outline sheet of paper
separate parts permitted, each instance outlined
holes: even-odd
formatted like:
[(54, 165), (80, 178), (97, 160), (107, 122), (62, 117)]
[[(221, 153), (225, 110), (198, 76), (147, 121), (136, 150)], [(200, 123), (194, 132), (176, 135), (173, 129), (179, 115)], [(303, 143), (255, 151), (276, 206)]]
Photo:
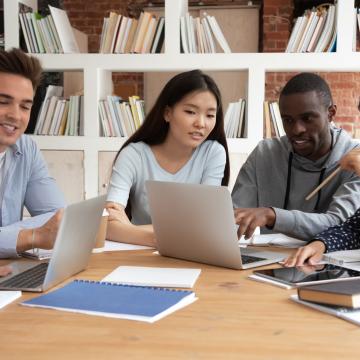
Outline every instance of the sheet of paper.
[(18, 298), (22, 295), (21, 291), (0, 291), (0, 309)]
[[(97, 248), (93, 249), (92, 253), (98, 253), (110, 251), (125, 251), (134, 250), (153, 249), (147, 246), (135, 245), (123, 243), (116, 242), (105, 240), (105, 246), (101, 248)], [(52, 250), (39, 249), (35, 249), (35, 251), (29, 250), (22, 253), (21, 255), (28, 258), (39, 260), (50, 259), (52, 254)]]
[(192, 288), (198, 277), (200, 275), (201, 269), (173, 268), (140, 267), (130, 266), (120, 266), (101, 280), (104, 282), (110, 282), (131, 285), (147, 286), (166, 287)]
[(44, 249), (34, 249), (34, 252), (33, 250), (29, 250), (22, 253), (21, 255), (24, 257), (25, 257), (37, 260), (41, 260), (50, 259), (52, 255), (52, 249), (48, 250)]
[(256, 234), (250, 239), (244, 240), (246, 239), (242, 238), (238, 241), (240, 245), (247, 245), (268, 246), (274, 246), (290, 248), (297, 248), (305, 245), (306, 243), (305, 241), (290, 237), (286, 235), (280, 233), (278, 234)]
[(98, 253), (110, 251), (120, 251), (137, 250), (152, 249), (152, 248), (147, 246), (137, 245), (130, 244), (117, 242), (106, 240), (105, 242), (105, 246), (101, 248), (97, 248), (93, 249), (93, 253)]

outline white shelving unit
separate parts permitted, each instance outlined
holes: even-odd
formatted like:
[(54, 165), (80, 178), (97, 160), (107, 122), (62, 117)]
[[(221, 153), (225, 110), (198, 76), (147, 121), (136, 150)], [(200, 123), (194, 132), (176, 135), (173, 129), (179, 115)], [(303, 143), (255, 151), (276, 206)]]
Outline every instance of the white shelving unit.
[[(180, 16), (187, 13), (188, 0), (165, 0), (165, 53), (157, 54), (36, 54), (47, 71), (82, 71), (84, 75), (84, 119), (84, 137), (71, 137), (33, 136), (40, 148), (44, 150), (80, 150), (84, 152), (84, 161), (85, 197), (89, 198), (98, 195), (98, 152), (103, 151), (117, 151), (125, 140), (121, 138), (105, 138), (99, 136), (98, 99), (111, 93), (111, 72), (143, 72), (184, 71), (199, 68), (203, 70), (246, 71), (248, 75), (247, 94), (247, 119), (248, 137), (243, 139), (228, 139), (230, 153), (249, 153), (263, 137), (263, 105), (265, 90), (265, 72), (281, 71), (360, 71), (360, 54), (352, 51), (353, 13), (354, 2), (350, 0), (338, 0), (338, 33), (336, 53), (274, 53), (180, 54), (180, 38)], [(19, 47), (19, 34), (18, 7), (19, 2), (29, 6), (37, 10), (37, 0), (4, 0), (5, 24), (5, 47)]]

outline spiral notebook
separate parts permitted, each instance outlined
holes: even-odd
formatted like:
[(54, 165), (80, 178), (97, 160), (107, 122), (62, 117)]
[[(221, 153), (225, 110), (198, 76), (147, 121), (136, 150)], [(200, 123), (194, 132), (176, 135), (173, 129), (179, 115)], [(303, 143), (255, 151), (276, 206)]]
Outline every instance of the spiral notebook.
[(33, 307), (40, 307), (82, 313), (92, 315), (143, 321), (152, 323), (183, 307), (190, 304), (196, 300), (194, 292), (181, 290), (172, 290), (161, 288), (136, 286), (81, 280), (75, 280), (63, 287), (49, 293), (21, 303), (21, 305)]

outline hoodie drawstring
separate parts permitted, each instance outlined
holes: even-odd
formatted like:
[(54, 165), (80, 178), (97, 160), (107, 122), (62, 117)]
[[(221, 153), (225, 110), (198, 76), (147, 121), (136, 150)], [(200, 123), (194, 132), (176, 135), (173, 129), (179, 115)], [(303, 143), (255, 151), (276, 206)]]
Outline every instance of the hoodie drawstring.
[(289, 154), (288, 163), (287, 180), (285, 197), (283, 207), (283, 209), (287, 210), (288, 203), (289, 199), (290, 188), (291, 184), (291, 170), (292, 166), (293, 154), (291, 151)]
[[(323, 189), (321, 189), (318, 191), (316, 204), (314, 210), (316, 212), (318, 212), (318, 208), (320, 200), (321, 194), (321, 190)], [(320, 173), (319, 182), (318, 180), (318, 185), (320, 185), (320, 184), (323, 180), (326, 169), (327, 168), (323, 168)]]
[[(291, 175), (292, 169), (293, 153), (291, 152), (289, 153), (288, 164), (287, 179), (285, 197), (283, 207), (284, 210), (287, 210), (289, 199), (291, 184)], [(316, 204), (313, 211), (318, 212), (318, 208), (321, 196), (321, 190), (318, 191)], [(326, 169), (327, 168), (323, 168), (320, 173), (318, 184), (320, 184), (323, 180)]]

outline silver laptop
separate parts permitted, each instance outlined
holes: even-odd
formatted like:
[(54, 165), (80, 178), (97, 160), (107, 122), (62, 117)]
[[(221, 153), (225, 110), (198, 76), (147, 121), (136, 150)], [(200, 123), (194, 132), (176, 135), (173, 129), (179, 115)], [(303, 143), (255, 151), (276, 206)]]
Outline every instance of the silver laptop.
[(171, 182), (147, 181), (146, 186), (149, 202), (151, 217), (158, 246), (159, 253), (162, 255), (236, 269), (246, 269), (277, 262), (282, 260), (287, 256), (279, 253), (239, 247), (236, 227), (231, 197), (227, 188), (223, 187), (203, 185), (183, 184)]
[(43, 262), (28, 260), (21, 260), (10, 263), (13, 271), (10, 275), (0, 278), (0, 290), (6, 289), (17, 290), (42, 292), (54, 286), (73, 275), (85, 269), (94, 246), (103, 210), (105, 204), (106, 196), (102, 196), (66, 206), (63, 216), (57, 235), (52, 255), (49, 262)]

